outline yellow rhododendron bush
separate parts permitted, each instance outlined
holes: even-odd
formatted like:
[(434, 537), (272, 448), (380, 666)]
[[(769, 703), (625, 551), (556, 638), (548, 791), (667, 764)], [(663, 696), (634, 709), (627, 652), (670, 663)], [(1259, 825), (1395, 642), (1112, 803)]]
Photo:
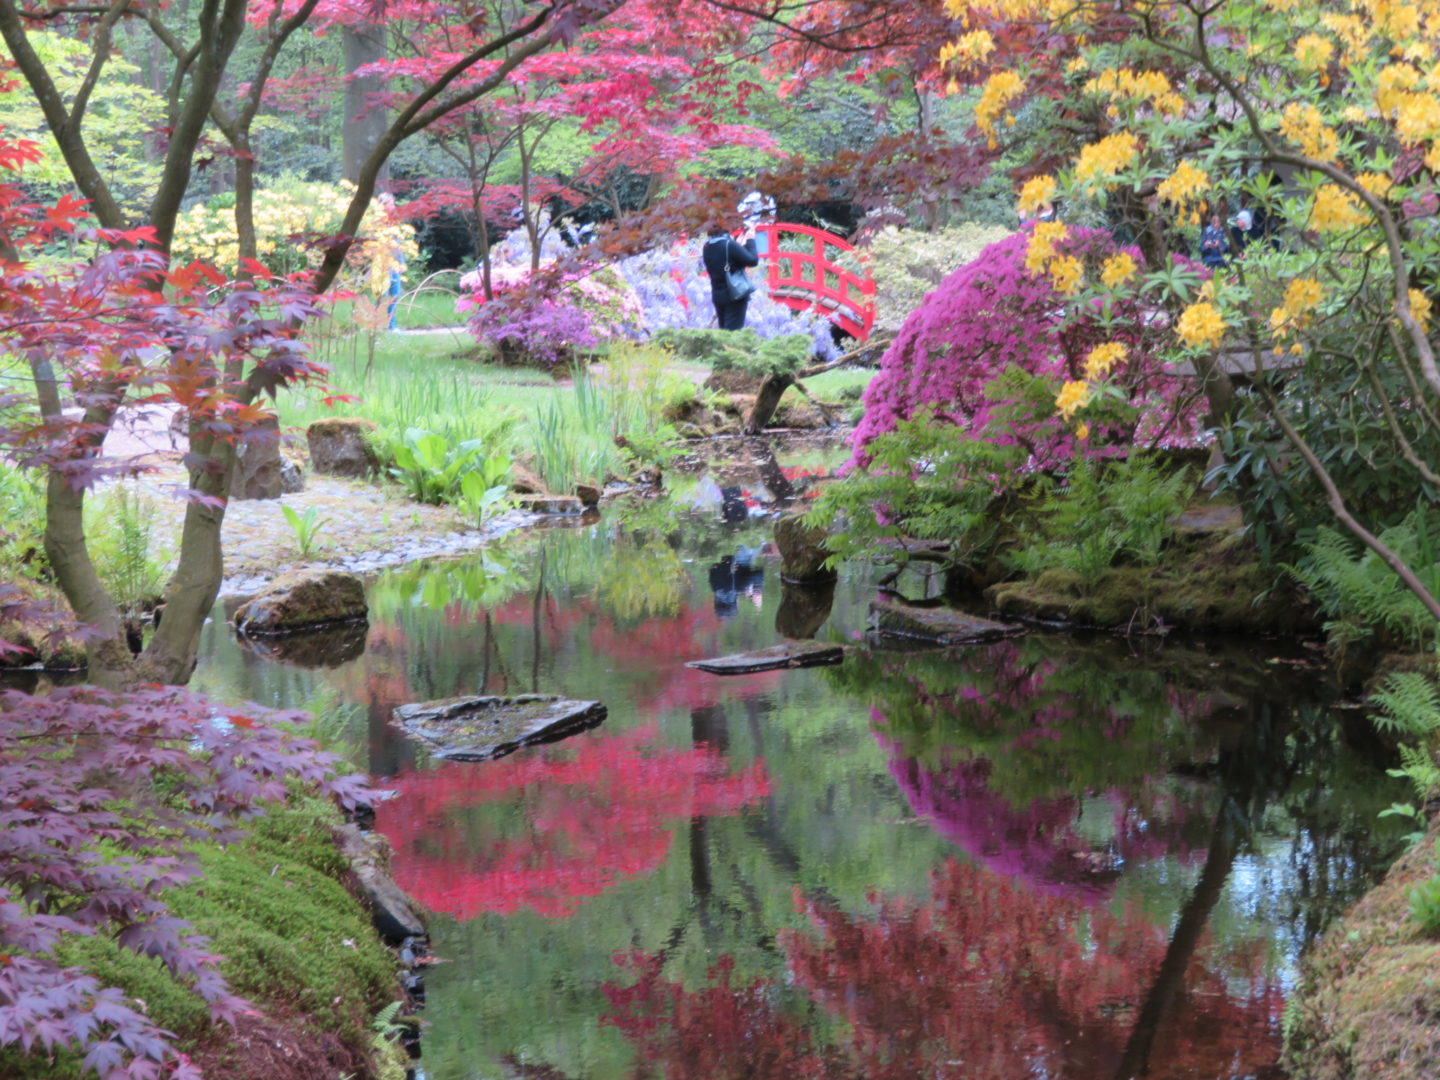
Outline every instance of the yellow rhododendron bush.
[[(1058, 294), (1113, 305), (1134, 297), (1168, 338), (1161, 350), (1205, 397), (1226, 459), (1216, 478), (1239, 498), (1256, 535), (1282, 546), (1315, 525), (1337, 520), (1440, 621), (1440, 603), (1431, 592), (1433, 556), (1387, 549), (1384, 530), (1432, 513), (1440, 491), (1440, 379), (1431, 322), (1440, 268), (1440, 191), (1440, 0), (1235, 0), (1210, 6), (1175, 2), (1092, 4), (1059, 0), (947, 0), (947, 9), (964, 29), (937, 60), (953, 81), (976, 87), (976, 129), (1010, 167), (1021, 213), (1054, 204), (1060, 219), (1035, 226), (1030, 264), (1042, 265)], [(1140, 250), (1146, 274), (1117, 256), (1092, 277), (1054, 251), (1053, 235), (1063, 224), (1103, 226)], [(1099, 351), (1056, 394), (1056, 412), (1080, 434), (1118, 359)], [(1196, 255), (1206, 226), (1212, 247), (1227, 247), (1207, 277), (1183, 279), (1166, 270), (1175, 255)], [(1054, 118), (1044, 139), (1017, 137), (1041, 114)], [(1005, 48), (1005, 41), (1033, 41), (1038, 27), (1053, 49)]]
[[(256, 191), (254, 201), (256, 248), (260, 261), (275, 273), (288, 274), (318, 266), (326, 244), (338, 233), (355, 187), (346, 181), (335, 184), (291, 180)], [(358, 237), (347, 258), (346, 287), (379, 297), (387, 291), (392, 270), (402, 270), (419, 255), (414, 229), (387, 204), (377, 198), (366, 213)], [(198, 259), (218, 267), (233, 268), (239, 264), (239, 247), (234, 217), (235, 194), (227, 192), (192, 206), (178, 218), (173, 245), (173, 259), (183, 262)]]

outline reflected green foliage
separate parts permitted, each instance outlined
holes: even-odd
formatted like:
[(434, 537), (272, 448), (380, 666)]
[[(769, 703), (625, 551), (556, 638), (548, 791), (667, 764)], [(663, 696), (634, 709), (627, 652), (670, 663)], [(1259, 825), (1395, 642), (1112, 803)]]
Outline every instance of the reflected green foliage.
[(410, 608), (425, 608), (439, 612), (455, 604), (468, 611), (498, 606), (527, 586), (526, 578), (518, 572), (513, 552), (497, 543), (462, 561), (444, 561), (407, 568), (386, 575), (370, 590), (369, 601), (372, 619), (399, 619)]
[(644, 539), (632, 533), (620, 536), (611, 547), (610, 558), (601, 575), (600, 599), (618, 620), (628, 622), (652, 616), (673, 616), (679, 611), (683, 594), (689, 580), (679, 555), (659, 538)]

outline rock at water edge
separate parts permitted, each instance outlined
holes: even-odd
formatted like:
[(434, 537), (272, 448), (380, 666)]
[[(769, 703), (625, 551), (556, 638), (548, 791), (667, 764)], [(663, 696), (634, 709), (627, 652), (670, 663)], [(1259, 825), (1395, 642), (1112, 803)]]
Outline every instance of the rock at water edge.
[(369, 904), (375, 929), (388, 945), (397, 946), (407, 938), (428, 938), (426, 923), (420, 908), (394, 881), (389, 872), (389, 842), (379, 833), (363, 831), (354, 823), (336, 827), (333, 831), (337, 845), (349, 864), (359, 886)]
[(749, 652), (711, 659), (690, 662), (685, 666), (721, 675), (737, 675), (773, 670), (838, 664), (844, 660), (844, 646), (813, 641), (795, 641)]
[(835, 570), (826, 570), (824, 563), (832, 554), (826, 543), (828, 535), (825, 529), (805, 524), (802, 515), (790, 514), (776, 522), (774, 534), (776, 545), (781, 555), (781, 576), (783, 580), (799, 584), (813, 584), (836, 580)]
[(356, 575), (334, 570), (294, 570), (280, 575), (262, 591), (239, 606), (233, 616), (238, 632), (249, 635), (278, 634), (365, 618), (368, 613), (363, 584)]
[(921, 608), (893, 602), (873, 601), (869, 610), (870, 628), (880, 633), (926, 641), (941, 645), (959, 645), (992, 641), (1024, 633), (1026, 628), (1016, 624), (1001, 623), (948, 608)]
[(571, 701), (552, 695), (532, 694), (507, 697), (489, 696), (468, 696), (400, 706), (393, 711), (392, 720), (411, 734), (432, 746), (435, 756), (449, 760), (486, 761), (507, 755), (522, 747), (556, 741), (600, 724), (608, 714), (605, 706), (597, 701)]

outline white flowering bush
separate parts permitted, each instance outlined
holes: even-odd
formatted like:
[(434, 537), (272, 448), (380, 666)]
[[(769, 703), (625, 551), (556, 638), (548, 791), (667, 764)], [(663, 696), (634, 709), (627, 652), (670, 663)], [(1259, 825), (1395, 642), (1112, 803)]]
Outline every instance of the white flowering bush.
[(955, 270), (973, 261), (987, 247), (1011, 234), (1003, 227), (967, 223), (932, 232), (888, 227), (873, 235), (868, 244), (870, 258), (869, 267), (877, 287), (876, 329), (898, 330), (910, 313), (918, 308), (922, 299)]

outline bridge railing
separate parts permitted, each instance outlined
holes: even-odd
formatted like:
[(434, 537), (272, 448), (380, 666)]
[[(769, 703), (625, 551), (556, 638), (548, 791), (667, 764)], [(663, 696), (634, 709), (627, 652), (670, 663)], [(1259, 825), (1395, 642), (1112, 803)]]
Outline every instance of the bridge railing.
[[(865, 270), (866, 256), (846, 242), (823, 230), (791, 223), (768, 223), (756, 227), (757, 241), (764, 253), (767, 285), (772, 298), (798, 312), (813, 311), (822, 314), (861, 342), (868, 339), (875, 320), (875, 282), (867, 270), (863, 275), (838, 263), (838, 257), (849, 254)], [(800, 238), (804, 243), (801, 250), (785, 250), (783, 243)]]

